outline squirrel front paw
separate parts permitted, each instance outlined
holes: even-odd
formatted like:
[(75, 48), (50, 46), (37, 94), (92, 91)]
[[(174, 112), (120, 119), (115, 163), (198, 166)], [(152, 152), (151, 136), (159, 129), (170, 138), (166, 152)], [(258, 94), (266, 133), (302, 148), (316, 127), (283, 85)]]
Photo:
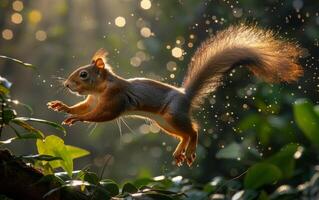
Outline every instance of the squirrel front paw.
[(71, 116), (65, 119), (62, 123), (63, 125), (72, 126), (75, 122), (80, 121), (82, 121), (78, 116), (74, 115)]
[(56, 101), (52, 101), (47, 103), (48, 108), (54, 111), (61, 112), (69, 112), (70, 110), (70, 108), (62, 102), (57, 100)]

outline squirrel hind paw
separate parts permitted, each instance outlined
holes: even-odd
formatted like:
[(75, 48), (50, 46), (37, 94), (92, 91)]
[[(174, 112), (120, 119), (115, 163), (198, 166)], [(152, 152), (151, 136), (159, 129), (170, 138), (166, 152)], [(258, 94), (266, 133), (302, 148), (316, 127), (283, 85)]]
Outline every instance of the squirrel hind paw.
[(185, 161), (186, 159), (186, 158), (185, 154), (176, 154), (178, 155), (174, 155), (175, 164), (179, 167), (181, 167)]
[(187, 164), (190, 168), (194, 162), (196, 158), (196, 153), (194, 153), (192, 154), (186, 158), (186, 159)]

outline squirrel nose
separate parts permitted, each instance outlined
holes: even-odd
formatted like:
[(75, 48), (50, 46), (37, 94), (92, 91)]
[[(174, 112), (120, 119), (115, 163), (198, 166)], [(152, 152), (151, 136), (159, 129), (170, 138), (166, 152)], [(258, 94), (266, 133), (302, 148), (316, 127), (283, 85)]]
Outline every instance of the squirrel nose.
[(69, 82), (65, 81), (64, 84), (65, 87), (69, 88), (70, 85)]

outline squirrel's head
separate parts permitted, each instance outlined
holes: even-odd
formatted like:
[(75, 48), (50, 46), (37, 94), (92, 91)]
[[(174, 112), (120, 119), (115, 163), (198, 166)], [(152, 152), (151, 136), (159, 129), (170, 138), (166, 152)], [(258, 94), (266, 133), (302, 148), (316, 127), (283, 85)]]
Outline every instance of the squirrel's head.
[(94, 55), (90, 64), (80, 67), (69, 75), (68, 79), (64, 82), (64, 86), (68, 88), (72, 92), (76, 93), (80, 95), (97, 94), (104, 90), (107, 86), (107, 80), (111, 80), (113, 78), (113, 74), (110, 66), (106, 62), (107, 51), (103, 49), (99, 49)]

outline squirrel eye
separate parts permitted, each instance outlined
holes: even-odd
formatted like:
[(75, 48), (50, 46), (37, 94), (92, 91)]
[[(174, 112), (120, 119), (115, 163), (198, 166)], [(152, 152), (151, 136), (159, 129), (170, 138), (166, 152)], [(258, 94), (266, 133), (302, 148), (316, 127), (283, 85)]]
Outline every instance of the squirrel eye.
[(85, 70), (81, 70), (83, 71), (80, 71), (79, 75), (82, 80), (84, 80), (88, 78), (88, 72)]

